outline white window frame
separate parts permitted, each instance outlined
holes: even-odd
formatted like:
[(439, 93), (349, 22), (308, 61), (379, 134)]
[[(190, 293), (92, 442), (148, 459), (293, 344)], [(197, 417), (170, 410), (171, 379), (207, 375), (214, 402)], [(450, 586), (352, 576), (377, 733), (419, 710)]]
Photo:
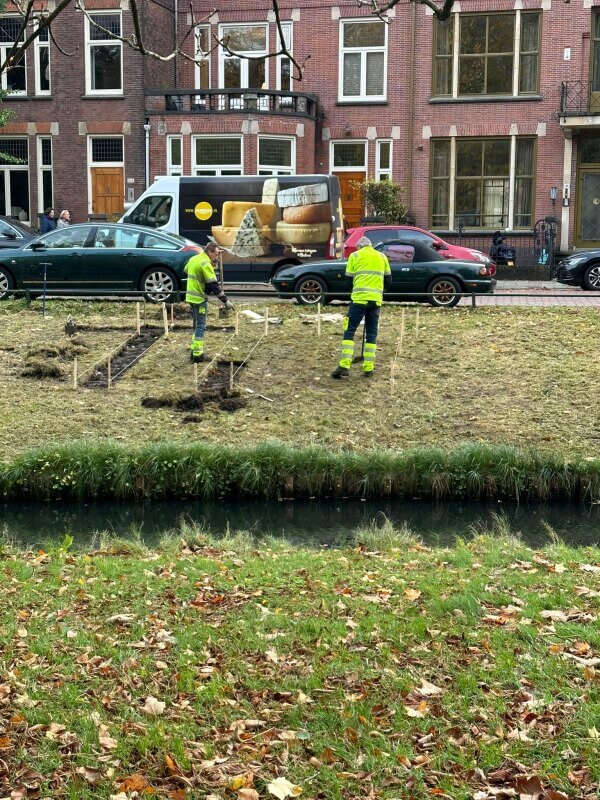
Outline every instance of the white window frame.
[[(167, 135), (167, 175), (179, 177), (183, 175), (183, 136), (179, 135)], [(177, 140), (180, 142), (181, 164), (173, 164), (172, 157), (172, 143)]]
[[(368, 140), (364, 139), (343, 139), (339, 140), (330, 140), (330, 173), (339, 172), (344, 172), (361, 171), (367, 173), (368, 171)], [(334, 153), (335, 145), (339, 144), (363, 144), (364, 148), (364, 161), (362, 165), (355, 165), (344, 167), (335, 166), (334, 161)]]
[[(90, 33), (94, 25), (86, 16), (85, 23), (85, 67), (86, 95), (95, 96), (122, 96), (124, 92), (123, 44), (120, 40), (114, 39), (92, 40)], [(97, 46), (112, 46), (114, 45), (118, 46), (120, 50), (120, 65), (121, 85), (119, 89), (102, 89), (98, 90), (92, 88), (92, 67), (91, 48)], [(121, 11), (117, 9), (109, 11), (96, 11), (90, 12), (95, 15), (102, 16), (110, 16), (119, 15), (121, 23), (121, 36), (123, 31), (123, 16)]]
[[(369, 103), (385, 101), (387, 97), (388, 38), (388, 26), (385, 22), (381, 21), (384, 27), (384, 45), (375, 47), (344, 47), (344, 26), (349, 23), (370, 23), (377, 22), (379, 18), (361, 18), (341, 19), (339, 27), (339, 54), (338, 77), (338, 103)], [(383, 91), (381, 95), (366, 95), (367, 73), (366, 69), (367, 53), (375, 53), (383, 51), (384, 57), (383, 80)], [(359, 95), (344, 96), (344, 55), (348, 53), (361, 53), (361, 59), (361, 83)]]
[[(4, 92), (6, 92), (8, 97), (19, 97), (26, 96), (28, 84), (27, 77), (27, 53), (25, 52), (22, 57), (25, 73), (25, 89), (21, 91), (8, 90), (8, 82), (7, 78), (8, 74), (8, 69), (2, 73), (0, 83), (0, 89)], [(0, 44), (0, 62), (5, 60), (7, 51), (12, 47), (14, 43), (7, 43), (9, 42)], [(0, 15), (3, 18), (14, 17), (16, 16), (4, 13)], [(21, 19), (19, 16), (19, 22)]]
[[(34, 54), (35, 76), (35, 92), (36, 96), (46, 96), (51, 95), (52, 87), (51, 62), (50, 41), (49, 28), (43, 29), (48, 31), (48, 41), (40, 41), (39, 36), (34, 40)], [(48, 79), (49, 85), (49, 89), (41, 89), (41, 84), (40, 51), (47, 48), (48, 54), (48, 65), (49, 75)], [(36, 20), (35, 25), (39, 26), (39, 20)]]
[[(209, 50), (210, 48), (210, 38), (211, 26), (204, 24), (202, 25), (197, 25), (194, 32), (195, 52), (197, 54), (198, 46), (198, 42), (200, 35), (200, 31), (204, 30), (208, 31), (208, 36)], [(195, 70), (194, 74), (195, 88), (200, 90), (200, 65), (195, 62)], [(212, 84), (211, 63), (211, 56), (210, 53), (206, 56), (206, 60), (208, 67), (208, 88), (210, 89)]]
[[(125, 147), (124, 136), (120, 135), (105, 134), (107, 135), (88, 135), (87, 140), (88, 182), (88, 213), (92, 213), (93, 206), (92, 187), (92, 168), (97, 167), (123, 167), (123, 175), (125, 175)], [(93, 150), (92, 145), (92, 141), (96, 139), (107, 139), (105, 138), (116, 139), (121, 139), (123, 143), (122, 152), (123, 156), (121, 161), (114, 161), (110, 162), (104, 161), (97, 162), (92, 160), (92, 156)]]
[[(295, 137), (268, 135), (259, 135), (257, 138), (257, 168), (258, 174), (265, 175), (291, 175), (295, 174), (296, 166), (296, 141)], [(283, 140), (291, 142), (291, 164), (289, 167), (284, 165), (277, 166), (269, 165), (261, 165), (260, 160), (260, 142), (263, 140)]]
[(218, 135), (197, 135), (192, 137), (192, 174), (196, 176), (210, 172), (217, 176), (228, 173), (233, 169), (237, 169), (238, 165), (200, 165), (196, 163), (196, 141), (203, 139), (220, 139), (234, 139), (240, 141), (240, 161), (239, 165), (240, 171), (240, 175), (244, 175), (244, 137), (240, 135), (228, 135), (224, 136)]
[(31, 217), (32, 213), (31, 206), (31, 184), (30, 161), (31, 163), (29, 140), (28, 136), (2, 136), (0, 139), (0, 152), (2, 151), (3, 141), (7, 139), (21, 139), (27, 142), (27, 164), (4, 164), (0, 165), (0, 180), (4, 180), (4, 189), (6, 216), (16, 216), (12, 214), (12, 198), (10, 192), (10, 172), (18, 171), (27, 173), (29, 202), (29, 217), (27, 221), (31, 222)]
[[(54, 182), (53, 169), (54, 143), (51, 135), (37, 136), (37, 156), (38, 174), (37, 178), (38, 182), (38, 211), (43, 212), (45, 208), (43, 193), (43, 173), (50, 172), (52, 180), (52, 196), (50, 206), (54, 207)], [(49, 139), (51, 146), (51, 165), (45, 165), (42, 162), (42, 142)]]
[[(393, 180), (393, 139), (378, 139), (376, 142), (376, 180), (381, 181), (384, 175), (386, 179)], [(381, 167), (380, 160), (381, 155), (380, 150), (382, 144), (389, 144), (389, 167), (383, 168)]]
[[(264, 52), (260, 51), (240, 51), (238, 55), (242, 56), (247, 55), (255, 57), (265, 56), (265, 87), (269, 87), (269, 60), (267, 56), (269, 52), (269, 22), (248, 22), (246, 23), (224, 23), (219, 26), (219, 40), (223, 40), (226, 29), (238, 27), (261, 27), (265, 29), (265, 36), (266, 48)], [(249, 63), (247, 59), (240, 58), (241, 74), (240, 84), (246, 84), (239, 87), (241, 92), (245, 90), (252, 91), (248, 86), (248, 67)], [(219, 86), (224, 86), (224, 70), (226, 58), (236, 58), (227, 54), (223, 47), (219, 46)]]
[[(434, 95), (441, 98), (448, 97), (466, 99), (486, 97), (496, 97), (496, 95), (483, 95), (475, 94), (459, 95), (458, 91), (459, 81), (460, 39), (460, 12), (455, 12), (453, 16), (452, 78), (452, 95)], [(512, 91), (506, 96), (519, 97), (531, 97), (529, 93), (519, 94), (521, 42), (521, 9), (515, 9), (508, 12), (515, 15), (515, 27), (513, 43), (513, 68)], [(538, 58), (539, 60), (541, 55), (541, 27), (542, 21), (540, 16), (540, 32)], [(490, 16), (496, 12), (491, 10), (481, 12), (481, 16)], [(538, 82), (540, 78), (541, 64), (538, 60)], [(474, 16), (473, 12), (463, 12), (463, 16)], [(530, 13), (537, 9), (529, 8), (525, 10)]]

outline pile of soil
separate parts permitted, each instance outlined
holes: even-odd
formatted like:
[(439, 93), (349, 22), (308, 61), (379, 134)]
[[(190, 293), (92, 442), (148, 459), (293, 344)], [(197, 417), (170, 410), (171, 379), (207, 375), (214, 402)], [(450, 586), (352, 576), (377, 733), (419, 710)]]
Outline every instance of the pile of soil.
[[(120, 380), (125, 374), (138, 360), (140, 355), (162, 336), (163, 328), (146, 328), (138, 335), (133, 336), (125, 342), (121, 349), (114, 354), (111, 360), (111, 383)], [(83, 385), (87, 388), (108, 388), (108, 363), (99, 366), (92, 372)]]
[(168, 407), (180, 412), (190, 412), (183, 419), (183, 423), (193, 423), (202, 421), (200, 416), (208, 403), (224, 411), (231, 413), (247, 406), (247, 397), (242, 397), (238, 389), (230, 390), (230, 363), (237, 367), (242, 365), (241, 361), (221, 359), (216, 361), (196, 392), (190, 393), (173, 393), (157, 397), (149, 396), (142, 398), (141, 405), (147, 408), (161, 408)]
[(43, 344), (29, 350), (25, 358), (25, 365), (21, 372), (21, 376), (36, 378), (51, 378), (62, 380), (66, 377), (66, 372), (74, 357), (89, 352), (89, 348), (80, 337), (75, 337), (63, 345)]

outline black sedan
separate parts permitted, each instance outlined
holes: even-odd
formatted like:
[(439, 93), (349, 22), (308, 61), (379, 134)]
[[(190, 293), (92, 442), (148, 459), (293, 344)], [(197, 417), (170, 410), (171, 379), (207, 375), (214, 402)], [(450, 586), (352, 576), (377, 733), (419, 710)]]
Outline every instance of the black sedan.
[(564, 284), (574, 286), (579, 286), (585, 290), (596, 291), (600, 290), (600, 249), (576, 252), (566, 258), (559, 263), (556, 277), (558, 282)]
[(185, 287), (184, 267), (191, 256), (201, 251), (197, 245), (177, 235), (138, 226), (111, 223), (93, 224), (74, 225), (52, 231), (34, 239), (20, 248), (0, 251), (0, 301), (15, 293), (22, 295), (27, 291), (32, 295), (39, 295), (45, 290), (51, 294), (106, 295), (141, 291), (147, 299), (158, 302), (174, 300)]
[(30, 227), (25, 224), (6, 216), (0, 215), (0, 249), (11, 248), (18, 248), (35, 238), (36, 234)]
[[(425, 244), (413, 241), (394, 240), (379, 244), (377, 248), (388, 257), (392, 274), (392, 286), (384, 296), (385, 300), (408, 300), (420, 302), (428, 302), (437, 307), (453, 307), (458, 303), (462, 293), (492, 293), (496, 283), (491, 266), (471, 261), (448, 260)], [(345, 276), (346, 260), (311, 262), (298, 266), (283, 268), (271, 281), (280, 296), (294, 296), (299, 303), (307, 305), (328, 302), (334, 299), (348, 299), (350, 294), (350, 282)]]

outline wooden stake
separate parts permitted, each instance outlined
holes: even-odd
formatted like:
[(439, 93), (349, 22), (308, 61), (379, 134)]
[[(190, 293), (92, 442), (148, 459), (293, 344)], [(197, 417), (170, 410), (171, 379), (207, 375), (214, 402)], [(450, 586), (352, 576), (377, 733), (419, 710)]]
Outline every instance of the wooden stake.
[(143, 322), (145, 328), (146, 326), (146, 307), (147, 305), (145, 300), (144, 299), (143, 310)]
[(196, 391), (197, 391), (198, 387), (198, 364), (194, 363), (194, 383)]
[(266, 308), (265, 315), (265, 319), (264, 334), (266, 335), (268, 334), (269, 318), (269, 310), (267, 306)]
[(169, 332), (168, 319), (166, 305), (164, 302), (162, 305), (163, 316), (164, 330), (165, 334), (165, 338), (168, 338)]
[(77, 389), (78, 375), (78, 360), (76, 355), (74, 358), (73, 379), (73, 387), (76, 391)]
[(112, 357), (110, 356), (108, 357), (107, 366), (107, 388), (110, 389), (111, 387), (111, 361)]
[(319, 302), (317, 305), (317, 335), (321, 337), (321, 305)]
[(233, 392), (234, 384), (234, 366), (233, 362), (230, 362), (230, 366), (229, 385), (229, 390)]
[(415, 333), (415, 338), (418, 339), (419, 337), (419, 331), (420, 313), (420, 309), (418, 305), (416, 311)]
[(405, 324), (405, 309), (402, 309), (401, 316), (401, 326), (399, 344), (399, 353), (401, 353), (403, 348), (403, 343)]
[(234, 331), (235, 335), (239, 335), (239, 312), (237, 308), (235, 310), (235, 327)]
[(174, 305), (175, 304), (171, 303), (170, 310), (170, 321), (171, 325), (174, 325)]
[(141, 330), (140, 307), (140, 302), (136, 302), (136, 332), (139, 337)]

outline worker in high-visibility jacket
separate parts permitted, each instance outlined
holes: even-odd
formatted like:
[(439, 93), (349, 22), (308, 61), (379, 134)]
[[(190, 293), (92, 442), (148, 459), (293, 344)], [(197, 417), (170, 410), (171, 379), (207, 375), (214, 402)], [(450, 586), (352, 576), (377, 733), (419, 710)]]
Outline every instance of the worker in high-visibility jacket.
[(186, 302), (190, 304), (193, 321), (193, 332), (191, 348), (191, 360), (196, 363), (205, 360), (204, 353), (204, 336), (206, 328), (207, 300), (206, 294), (214, 294), (224, 305), (229, 310), (233, 309), (233, 305), (226, 296), (219, 284), (215, 272), (214, 265), (218, 260), (220, 253), (220, 248), (215, 243), (211, 242), (204, 247), (204, 251), (191, 257), (184, 268), (187, 275)]
[(385, 255), (372, 247), (371, 242), (367, 237), (361, 237), (357, 243), (357, 250), (348, 258), (345, 275), (353, 280), (350, 306), (344, 321), (344, 327), (341, 358), (338, 366), (332, 373), (332, 377), (338, 379), (347, 378), (354, 354), (354, 336), (360, 323), (364, 318), (365, 330), (365, 339), (362, 369), (365, 378), (371, 378), (374, 370), (379, 319), (384, 290), (391, 286), (392, 278), (389, 262)]

